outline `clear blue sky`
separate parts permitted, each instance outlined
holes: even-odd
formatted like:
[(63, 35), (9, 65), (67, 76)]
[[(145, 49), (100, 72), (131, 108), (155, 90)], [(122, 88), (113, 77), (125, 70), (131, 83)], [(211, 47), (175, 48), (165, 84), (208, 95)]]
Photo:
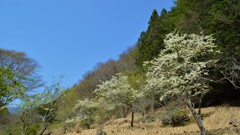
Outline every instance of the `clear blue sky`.
[(9, 49), (19, 51), (23, 51), (30, 57), (36, 60), (41, 66), (39, 72), (43, 77), (44, 81), (50, 82), (61, 75), (65, 76), (62, 81), (62, 85), (66, 87), (70, 87), (75, 83), (79, 81), (84, 73), (92, 69), (97, 62), (104, 62), (111, 58), (116, 59), (127, 48), (135, 44), (141, 32), (147, 29), (149, 19), (153, 9), (157, 9), (160, 12), (162, 8), (166, 8), (168, 10), (174, 5), (172, 0), (0, 0), (0, 48)]

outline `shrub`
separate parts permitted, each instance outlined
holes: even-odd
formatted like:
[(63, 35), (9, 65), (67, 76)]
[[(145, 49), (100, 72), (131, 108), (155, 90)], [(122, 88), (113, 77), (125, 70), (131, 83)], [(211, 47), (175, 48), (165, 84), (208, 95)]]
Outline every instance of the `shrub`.
[(40, 124), (34, 124), (32, 125), (31, 125), (27, 128), (26, 133), (28, 135), (36, 135), (40, 128), (41, 127)]
[(186, 124), (190, 122), (190, 118), (189, 117), (186, 113), (187, 112), (180, 110), (182, 109), (177, 108), (175, 109), (174, 109), (170, 111), (165, 112), (161, 117), (162, 124), (165, 125), (177, 126), (181, 126)]
[(87, 119), (85, 120), (83, 120), (80, 122), (83, 129), (90, 129), (90, 126), (93, 122), (93, 120)]
[(22, 129), (20, 125), (11, 125), (11, 126), (3, 128), (0, 128), (0, 135), (12, 135), (10, 134), (15, 135), (22, 134)]
[(141, 121), (143, 123), (149, 123), (157, 121), (156, 120), (156, 118), (152, 116), (148, 116), (144, 117), (138, 120)]
[(96, 135), (106, 135), (106, 132), (102, 130), (104, 129), (100, 128), (98, 129), (97, 130)]

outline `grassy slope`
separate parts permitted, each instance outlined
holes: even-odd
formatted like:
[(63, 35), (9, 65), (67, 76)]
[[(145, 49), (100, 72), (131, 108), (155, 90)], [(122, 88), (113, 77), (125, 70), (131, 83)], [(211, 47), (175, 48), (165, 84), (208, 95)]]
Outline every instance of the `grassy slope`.
[[(192, 122), (188, 125), (180, 127), (162, 127), (161, 122), (143, 123), (135, 123), (135, 127), (130, 129), (129, 124), (130, 123), (119, 124), (118, 125), (116, 121), (121, 121), (121, 119), (118, 119), (108, 125), (105, 125), (103, 129), (106, 131), (107, 135), (173, 135), (177, 134), (186, 135), (199, 135), (198, 130), (198, 128), (194, 122), (195, 121)], [(204, 117), (205, 116), (203, 121), (206, 128), (212, 135), (240, 135), (240, 124), (239, 122), (239, 127), (234, 127), (228, 124), (231, 117), (232, 117), (236, 119), (240, 122), (240, 112), (240, 107), (209, 107), (207, 108), (203, 108), (202, 112), (203, 112)], [(81, 133), (69, 133), (66, 135), (95, 135), (96, 133), (97, 128), (93, 128), (95, 129), (86, 130), (82, 130)], [(137, 114), (136, 119), (140, 117), (141, 116)], [(126, 118), (130, 120), (130, 117)]]

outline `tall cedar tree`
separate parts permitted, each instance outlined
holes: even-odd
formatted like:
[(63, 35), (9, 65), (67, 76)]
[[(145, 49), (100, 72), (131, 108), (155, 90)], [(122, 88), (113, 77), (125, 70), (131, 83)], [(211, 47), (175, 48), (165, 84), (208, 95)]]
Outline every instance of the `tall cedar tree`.
[(158, 14), (157, 10), (154, 10), (152, 14), (149, 22), (149, 26), (146, 32), (142, 32), (139, 39), (138, 38), (137, 46), (139, 50), (139, 58), (137, 62), (138, 67), (142, 67), (143, 62), (146, 61), (151, 60), (152, 58), (157, 56), (162, 49), (164, 49), (163, 40), (168, 32), (165, 27), (164, 19), (167, 14), (167, 10), (165, 9), (163, 9), (160, 16)]

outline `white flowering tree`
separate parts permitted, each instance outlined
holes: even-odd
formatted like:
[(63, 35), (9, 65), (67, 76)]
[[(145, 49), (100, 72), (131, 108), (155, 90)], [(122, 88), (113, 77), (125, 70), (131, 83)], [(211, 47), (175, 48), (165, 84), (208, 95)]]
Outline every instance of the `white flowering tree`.
[[(95, 121), (101, 122), (101, 118), (104, 117), (102, 113), (106, 111), (101, 103), (102, 102), (95, 102), (92, 98), (91, 100), (87, 99), (83, 99), (85, 100), (78, 100), (78, 102), (75, 106), (74, 109), (77, 113), (77, 117), (75, 118), (74, 122), (80, 122), (82, 126), (89, 129), (91, 124)], [(100, 119), (98, 119), (99, 117)]]
[(145, 65), (148, 65), (147, 80), (146, 88), (147, 92), (156, 91), (161, 94), (160, 100), (168, 99), (170, 97), (180, 97), (189, 109), (193, 115), (200, 130), (201, 135), (205, 135), (206, 131), (202, 123), (200, 111), (197, 113), (194, 108), (195, 99), (197, 99), (200, 106), (202, 97), (205, 93), (209, 92), (210, 88), (207, 83), (206, 76), (208, 76), (209, 68), (216, 63), (217, 59), (215, 59), (219, 51), (215, 51), (216, 47), (213, 42), (214, 40), (212, 36), (201, 36), (193, 34), (188, 35), (186, 34), (181, 34), (173, 32), (167, 35), (164, 41), (165, 43), (165, 49), (160, 53), (158, 57), (149, 62), (145, 62)]
[(98, 85), (98, 87), (95, 91), (95, 92), (97, 95), (96, 99), (104, 101), (107, 109), (110, 110), (112, 110), (116, 108), (120, 108), (126, 106), (131, 109), (132, 116), (131, 125), (133, 127), (134, 116), (135, 110), (136, 109), (138, 104), (138, 100), (142, 97), (143, 97), (143, 92), (139, 89), (135, 89), (130, 85), (128, 77), (122, 73), (119, 73), (114, 76), (113, 76), (111, 80), (103, 82), (102, 84)]

